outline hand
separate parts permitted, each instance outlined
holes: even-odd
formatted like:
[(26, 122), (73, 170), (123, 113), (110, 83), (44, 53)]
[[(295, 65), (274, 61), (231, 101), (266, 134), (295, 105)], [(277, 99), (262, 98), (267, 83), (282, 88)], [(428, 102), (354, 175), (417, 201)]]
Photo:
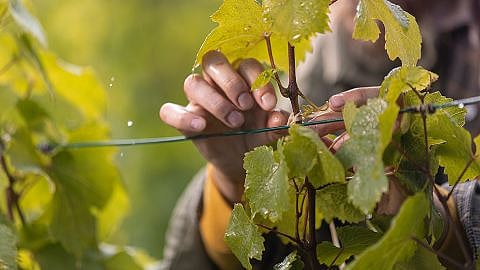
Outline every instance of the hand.
[[(263, 70), (263, 66), (258, 61), (251, 59), (247, 59), (240, 62), (236, 70), (220, 52), (212, 51), (206, 54), (202, 62), (203, 76), (194, 74), (186, 78), (184, 88), (189, 104), (185, 106), (169, 103), (164, 104), (159, 111), (161, 119), (187, 136), (203, 133), (214, 133), (242, 129), (251, 129), (278, 126), (286, 124), (288, 117), (286, 112), (275, 110), (277, 100), (273, 86), (269, 84), (255, 91), (250, 91), (251, 85)], [(260, 145), (267, 144), (274, 141), (284, 134), (284, 132), (269, 132), (252, 135), (216, 138), (193, 141), (203, 157), (213, 166), (213, 177), (221, 193), (232, 202), (240, 201), (242, 196), (245, 173), (243, 166), (243, 158), (245, 153)], [(318, 130), (320, 134), (325, 135), (343, 125), (337, 124), (324, 125)]]

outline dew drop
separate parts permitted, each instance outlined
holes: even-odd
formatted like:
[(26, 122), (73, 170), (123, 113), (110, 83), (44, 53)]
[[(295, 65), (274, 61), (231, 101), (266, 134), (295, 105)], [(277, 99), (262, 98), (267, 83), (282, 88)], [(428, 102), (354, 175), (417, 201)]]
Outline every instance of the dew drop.
[(123, 158), (125, 154), (123, 153), (125, 152), (121, 152), (120, 154), (120, 158), (121, 156)]
[(292, 39), (293, 41), (294, 39), (294, 41), (299, 39), (301, 36), (300, 34), (297, 34), (293, 36)]
[(462, 103), (460, 103), (459, 105), (458, 103), (458, 108), (462, 109), (466, 106)]
[(132, 127), (134, 123), (132, 120), (129, 120), (127, 123), (127, 125), (128, 127)]

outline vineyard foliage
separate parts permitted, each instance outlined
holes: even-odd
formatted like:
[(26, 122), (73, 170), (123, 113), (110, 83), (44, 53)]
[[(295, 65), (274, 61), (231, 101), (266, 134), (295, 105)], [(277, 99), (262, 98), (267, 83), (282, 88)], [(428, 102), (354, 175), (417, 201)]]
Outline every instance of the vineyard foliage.
[(0, 137), (0, 189), (4, 195), (0, 196), (0, 269), (142, 269), (133, 251), (103, 243), (116, 229), (128, 208), (128, 199), (117, 168), (113, 162), (114, 149), (77, 150), (62, 148), (62, 144), (72, 141), (99, 140), (109, 139), (109, 127), (104, 118), (104, 111), (106, 107), (106, 93), (91, 68), (77, 66), (64, 62), (49, 51), (46, 37), (38, 21), (19, 0), (4, 1), (0, 2)]
[[(451, 185), (473, 179), (480, 175), (480, 157), (472, 152), (472, 137), (463, 127), (466, 111), (463, 106), (441, 109), (430, 113), (422, 105), (432, 103), (442, 104), (452, 100), (431, 89), (438, 78), (436, 74), (416, 65), (421, 56), (421, 33), (415, 18), (397, 5), (385, 0), (359, 0), (352, 38), (375, 42), (381, 35), (379, 23), (383, 26), (386, 52), (391, 60), (399, 59), (403, 65), (386, 74), (378, 96), (359, 107), (352, 103), (345, 104), (343, 115), (349, 139), (334, 155), (312, 129), (293, 124), (290, 128), (289, 134), (272, 146), (260, 146), (245, 155), (244, 166), (246, 173), (244, 201), (234, 208), (225, 240), (245, 268), (252, 269), (250, 258), (260, 260), (262, 253), (267, 252), (261, 232), (273, 231), (285, 242), (297, 247), (298, 253), (292, 253), (277, 265), (277, 269), (315, 268), (316, 263), (331, 266), (348, 262), (347, 269), (422, 269), (427, 264), (437, 269), (442, 268), (435, 255), (418, 243), (432, 246), (439, 237), (432, 228), (437, 227), (433, 202), (433, 177), (440, 166), (444, 167)], [(289, 88), (292, 84), (292, 70), (304, 58), (305, 52), (311, 51), (310, 38), (330, 31), (328, 15), (330, 4), (342, 5), (342, 1), (317, 0), (225, 0), (212, 19), (219, 24), (207, 37), (198, 53), (196, 63), (201, 64), (202, 57), (208, 50), (219, 50), (233, 63), (241, 58), (255, 57), (268, 66), (251, 87), (255, 89), (271, 81), (278, 83), (281, 91), (282, 83), (272, 79), (280, 71), (289, 71)], [(389, 189), (391, 181), (397, 181), (410, 194), (396, 214), (387, 218), (376, 213), (376, 206)], [(351, 225), (337, 229), (341, 243), (324, 242), (312, 244), (312, 223), (318, 228), (320, 218), (329, 223), (336, 219)], [(400, 109), (413, 106), (421, 108), (417, 113), (401, 114)], [(478, 153), (480, 141), (478, 136), (474, 139)], [(310, 250), (316, 250), (316, 258), (311, 258)], [(301, 258), (305, 263), (292, 265)], [(295, 48), (294, 59), (289, 53)], [(315, 211), (307, 211), (311, 206), (315, 206)], [(305, 221), (315, 219), (307, 225)]]

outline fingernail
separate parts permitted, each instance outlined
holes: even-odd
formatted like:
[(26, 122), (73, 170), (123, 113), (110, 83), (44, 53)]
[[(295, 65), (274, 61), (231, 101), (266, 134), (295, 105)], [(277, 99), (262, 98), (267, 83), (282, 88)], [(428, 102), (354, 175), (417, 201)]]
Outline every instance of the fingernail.
[(339, 94), (332, 96), (329, 101), (330, 104), (332, 108), (337, 108), (335, 109), (341, 108), (345, 105), (345, 101), (343, 96), (342, 94)]
[(206, 125), (204, 120), (199, 118), (193, 118), (190, 124), (191, 127), (195, 130), (202, 130), (205, 128), (205, 124)]
[(236, 111), (232, 111), (228, 116), (227, 118), (227, 122), (233, 127), (238, 127), (242, 125), (244, 120), (243, 116), (240, 112)]
[(251, 108), (253, 105), (254, 101), (249, 93), (242, 93), (238, 98), (238, 103), (240, 107), (240, 109), (246, 110)]
[(266, 110), (272, 109), (275, 107), (276, 103), (276, 97), (271, 93), (266, 93), (261, 97), (261, 101), (264, 109), (268, 109)]

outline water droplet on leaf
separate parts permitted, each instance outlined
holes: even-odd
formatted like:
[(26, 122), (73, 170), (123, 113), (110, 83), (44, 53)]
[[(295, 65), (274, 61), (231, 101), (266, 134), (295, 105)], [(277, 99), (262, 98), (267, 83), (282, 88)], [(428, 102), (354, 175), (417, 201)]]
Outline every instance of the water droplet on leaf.
[(458, 108), (462, 109), (466, 106), (462, 103), (460, 103), (459, 105), (458, 103)]
[(132, 120), (129, 120), (127, 123), (127, 125), (128, 127), (132, 127), (134, 123)]

